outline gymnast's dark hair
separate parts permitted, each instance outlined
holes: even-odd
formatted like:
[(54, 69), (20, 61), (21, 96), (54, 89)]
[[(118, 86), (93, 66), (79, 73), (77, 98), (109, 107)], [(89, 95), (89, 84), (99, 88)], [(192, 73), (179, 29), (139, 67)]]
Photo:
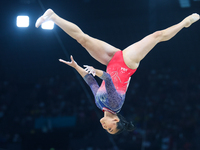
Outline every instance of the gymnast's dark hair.
[(117, 129), (120, 130), (116, 133), (114, 134), (116, 135), (122, 133), (124, 131), (129, 131), (129, 132), (134, 130), (135, 128), (134, 124), (132, 123), (134, 122), (128, 122), (122, 115), (118, 114), (117, 115), (120, 121), (118, 122), (117, 123)]

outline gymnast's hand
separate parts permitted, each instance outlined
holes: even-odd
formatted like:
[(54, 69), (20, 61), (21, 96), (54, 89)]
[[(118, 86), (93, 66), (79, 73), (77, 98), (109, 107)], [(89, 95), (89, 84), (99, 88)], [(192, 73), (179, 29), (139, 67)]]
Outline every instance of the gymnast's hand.
[(92, 74), (94, 77), (96, 74), (96, 69), (91, 66), (86, 65), (82, 65), (87, 68), (83, 69), (89, 74)]
[(70, 56), (71, 62), (63, 60), (64, 59), (59, 59), (59, 61), (64, 63), (74, 68), (76, 68), (78, 65), (74, 60), (72, 55)]

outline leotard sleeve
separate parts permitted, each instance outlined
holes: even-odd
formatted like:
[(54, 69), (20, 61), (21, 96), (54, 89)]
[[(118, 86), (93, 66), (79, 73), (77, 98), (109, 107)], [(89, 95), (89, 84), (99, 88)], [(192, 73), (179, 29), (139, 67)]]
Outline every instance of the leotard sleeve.
[(121, 102), (121, 97), (117, 91), (114, 85), (111, 77), (110, 74), (109, 74), (105, 72), (103, 72), (103, 74), (100, 78), (105, 81), (105, 85), (108, 96), (108, 99), (111, 100), (112, 99), (117, 101), (120, 100)]
[(99, 86), (97, 82), (93, 76), (89, 74), (85, 75), (83, 79), (85, 80), (85, 81), (89, 86), (92, 91), (94, 96), (95, 96), (99, 88)]
[(124, 96), (120, 95), (117, 91), (112, 81), (111, 77), (108, 73), (104, 72), (103, 71), (103, 75), (100, 77), (105, 83), (105, 89), (104, 87), (103, 89), (101, 85), (101, 90), (97, 82), (93, 76), (89, 74), (88, 74), (85, 76), (84, 77), (85, 82), (87, 83), (92, 91), (93, 94), (95, 98), (95, 102), (98, 108), (102, 110), (106, 107), (114, 112), (119, 112), (124, 101)]

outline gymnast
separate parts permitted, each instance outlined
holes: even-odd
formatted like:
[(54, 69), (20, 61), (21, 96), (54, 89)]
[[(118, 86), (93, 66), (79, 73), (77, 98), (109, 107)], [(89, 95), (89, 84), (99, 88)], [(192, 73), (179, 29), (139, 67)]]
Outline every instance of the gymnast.
[[(190, 26), (200, 18), (199, 14), (194, 13), (185, 18), (180, 22), (170, 27), (163, 30), (157, 31), (145, 37), (139, 41), (129, 46), (123, 50), (121, 50), (105, 42), (92, 37), (84, 33), (78, 26), (73, 23), (66, 20), (57, 15), (52, 9), (48, 9), (42, 16), (38, 18), (35, 24), (37, 29), (43, 22), (51, 20), (52, 21), (84, 47), (92, 57), (98, 61), (102, 64), (107, 66), (106, 71), (98, 70), (91, 66), (85, 65), (85, 69), (79, 66), (74, 60), (72, 56), (70, 57), (71, 61), (67, 61), (60, 59), (58, 60), (76, 69), (90, 87), (94, 95), (96, 106), (103, 111), (104, 115), (100, 120), (102, 126), (108, 133), (113, 134), (118, 134), (126, 130), (131, 132), (134, 128), (133, 122), (128, 122), (123, 116), (119, 114), (125, 99), (125, 95), (130, 81), (131, 76), (135, 73), (139, 65), (141, 60), (152, 50), (155, 45), (161, 42), (170, 40), (173, 37), (181, 30)], [(101, 86), (99, 86), (93, 76), (97, 76), (103, 80)]]

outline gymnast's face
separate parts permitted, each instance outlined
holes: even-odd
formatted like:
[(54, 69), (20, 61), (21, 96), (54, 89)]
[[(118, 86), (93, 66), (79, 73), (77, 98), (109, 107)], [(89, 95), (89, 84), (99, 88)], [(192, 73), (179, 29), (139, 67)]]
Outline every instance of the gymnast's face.
[(102, 126), (108, 133), (113, 134), (117, 133), (118, 131), (117, 126), (117, 122), (119, 122), (118, 116), (117, 118), (113, 118), (107, 117), (104, 116), (104, 117), (100, 119), (100, 124), (101, 122)]

